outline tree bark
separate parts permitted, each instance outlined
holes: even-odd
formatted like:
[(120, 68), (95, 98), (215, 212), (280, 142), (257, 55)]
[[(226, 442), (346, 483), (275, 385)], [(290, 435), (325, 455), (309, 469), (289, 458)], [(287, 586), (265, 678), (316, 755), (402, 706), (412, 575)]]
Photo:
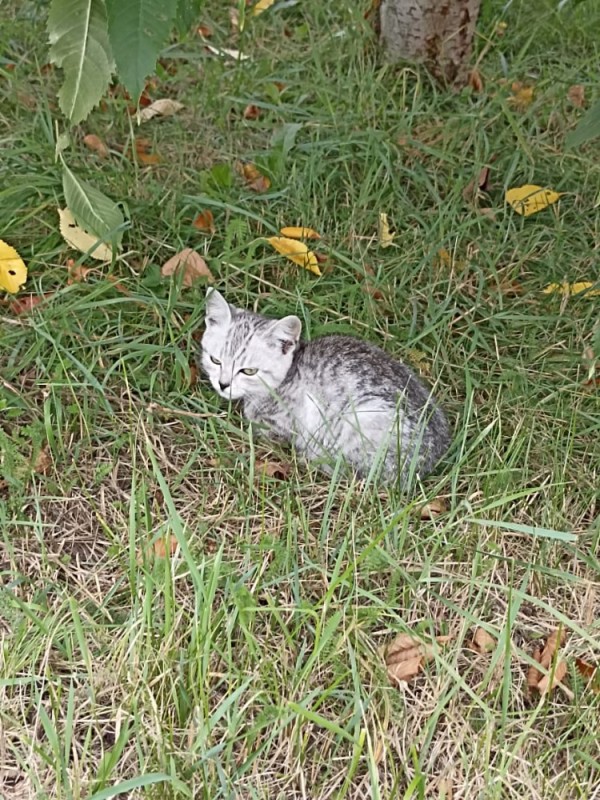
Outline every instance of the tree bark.
[(405, 60), (424, 64), (433, 76), (443, 84), (459, 86), (467, 82), (472, 41), (481, 0), (381, 0), (379, 11), (380, 39), (391, 61)]

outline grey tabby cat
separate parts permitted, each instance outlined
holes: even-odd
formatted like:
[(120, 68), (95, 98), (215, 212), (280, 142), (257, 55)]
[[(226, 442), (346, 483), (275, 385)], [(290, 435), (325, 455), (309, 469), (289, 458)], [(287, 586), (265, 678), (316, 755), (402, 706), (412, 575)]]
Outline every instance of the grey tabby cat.
[(400, 478), (404, 483), (415, 470), (422, 477), (430, 471), (446, 451), (450, 441), (449, 426), (445, 415), (432, 399), (431, 394), (408, 367), (392, 358), (379, 348), (359, 339), (342, 335), (327, 335), (308, 342), (300, 341), (301, 323), (296, 315), (275, 320), (229, 305), (218, 291), (209, 288), (207, 295), (205, 329), (199, 363), (220, 396), (229, 400), (243, 400), (243, 412), (246, 419), (265, 427), (267, 436), (275, 440), (289, 442), (308, 459), (329, 473), (339, 458), (361, 476), (378, 475), (388, 483)]

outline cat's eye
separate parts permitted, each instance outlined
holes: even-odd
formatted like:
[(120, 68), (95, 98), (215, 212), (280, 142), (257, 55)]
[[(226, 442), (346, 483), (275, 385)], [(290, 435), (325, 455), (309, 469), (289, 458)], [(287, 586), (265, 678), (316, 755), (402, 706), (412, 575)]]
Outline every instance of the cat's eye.
[(211, 360), (213, 364), (217, 365), (221, 365), (222, 362), (216, 358), (212, 356), (210, 356), (210, 360)]
[(250, 376), (254, 375), (258, 372), (258, 368), (246, 368), (239, 370), (244, 374)]

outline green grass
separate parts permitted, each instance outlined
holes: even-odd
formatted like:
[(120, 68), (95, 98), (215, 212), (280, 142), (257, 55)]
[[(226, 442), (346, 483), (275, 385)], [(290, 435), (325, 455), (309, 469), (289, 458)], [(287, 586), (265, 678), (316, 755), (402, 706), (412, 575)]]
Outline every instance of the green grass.
[[(597, 388), (586, 387), (590, 350), (599, 358), (598, 297), (543, 295), (548, 282), (598, 280), (598, 163), (595, 143), (567, 153), (563, 140), (582, 114), (565, 99), (570, 84), (584, 84), (589, 103), (598, 95), (598, 4), (510, 3), (505, 35), (493, 34), (504, 3), (488, 4), (478, 26), (484, 94), (443, 94), (418, 70), (384, 64), (357, 7), (308, 1), (252, 20), (241, 46), (253, 59), (240, 65), (208, 56), (193, 36), (176, 44), (173, 76), (163, 69), (154, 97), (171, 96), (186, 104), (176, 117), (148, 122), (140, 132), (164, 159), (148, 169), (122, 154), (136, 130), (122, 97), (111, 98), (75, 131), (65, 157), (74, 172), (128, 207), (132, 222), (122, 260), (68, 286), (65, 248), (58, 231), (56, 207), (62, 203), (61, 170), (54, 157), (56, 131), (64, 128), (54, 100), (59, 77), (46, 71), (42, 6), (16, 1), (2, 12), (2, 54), (11, 69), (0, 66), (1, 236), (18, 249), (29, 265), (28, 293), (55, 293), (31, 313), (17, 317), (6, 303), (0, 309), (0, 796), (7, 798), (309, 798), (590, 798), (600, 782), (599, 699), (573, 669), (574, 656), (600, 664), (599, 469), (600, 407)], [(347, 481), (332, 485), (281, 449), (252, 443), (239, 413), (220, 402), (203, 380), (190, 387), (190, 367), (203, 314), (204, 286), (185, 290), (160, 278), (159, 265), (184, 245), (203, 253), (229, 299), (274, 315), (298, 313), (311, 337), (327, 330), (351, 331), (423, 365), (456, 426), (450, 457), (412, 498)], [(423, 674), (401, 689), (391, 686), (379, 651), (398, 631), (452, 636)], [(260, 239), (284, 225), (306, 224), (321, 230), (332, 267), (319, 280), (274, 254)], [(568, 688), (540, 699), (527, 691), (526, 674), (534, 650), (561, 623), (567, 632)], [(503, 206), (504, 189), (529, 181), (565, 192), (559, 205), (524, 220)], [(463, 187), (488, 163), (492, 164), (490, 200), (497, 222), (476, 213), (462, 198)], [(272, 188), (261, 196), (247, 191), (232, 165), (252, 160), (271, 176)], [(233, 47), (226, 8), (212, 2), (203, 17), (214, 29), (213, 44)], [(532, 106), (521, 112), (508, 103), (511, 82), (536, 84)], [(254, 459), (291, 462), (291, 477), (282, 481), (263, 477)], [(498, 640), (494, 652), (480, 657), (467, 648), (478, 625)], [(379, 212), (386, 211), (397, 233), (393, 248), (379, 249), (376, 235)], [(433, 521), (419, 520), (418, 505), (442, 494), (450, 510)], [(212, 238), (193, 229), (194, 215), (210, 206), (218, 231)], [(102, 161), (82, 145), (86, 132), (106, 140), (112, 155)], [(178, 542), (172, 559), (155, 558), (153, 544), (169, 534)], [(52, 457), (46, 473), (31, 468), (42, 449)], [(263, 109), (257, 121), (242, 118), (248, 102)], [(437, 252), (449, 250), (454, 264), (440, 264)], [(518, 281), (522, 294), (505, 293), (508, 281)]]

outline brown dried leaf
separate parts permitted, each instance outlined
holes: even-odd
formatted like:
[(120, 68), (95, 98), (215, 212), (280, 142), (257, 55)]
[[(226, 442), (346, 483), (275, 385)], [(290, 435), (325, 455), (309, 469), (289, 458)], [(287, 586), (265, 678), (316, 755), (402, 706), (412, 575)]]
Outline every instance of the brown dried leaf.
[[(543, 673), (533, 664), (528, 667), (526, 680), (528, 688), (532, 691), (537, 689), (540, 680), (543, 676)], [(541, 650), (535, 649), (532, 655), (533, 660), (539, 663), (541, 654)]]
[(468, 85), (472, 88), (474, 92), (479, 93), (483, 92), (484, 88), (483, 80), (481, 75), (478, 69), (472, 69), (469, 75), (468, 81)]
[(137, 138), (135, 141), (135, 149), (138, 162), (144, 165), (155, 165), (161, 162), (161, 158), (159, 154), (151, 152), (152, 144), (147, 138)]
[(170, 258), (161, 268), (161, 274), (166, 277), (183, 271), (182, 285), (185, 287), (191, 287), (196, 279), (203, 278), (207, 278), (210, 283), (214, 282), (214, 278), (204, 259), (197, 252), (190, 248), (186, 248)]
[(176, 552), (178, 544), (176, 536), (167, 535), (166, 537), (159, 537), (154, 543), (154, 553), (159, 558), (166, 558), (168, 553), (172, 556)]
[(282, 462), (266, 461), (255, 459), (255, 470), (268, 477), (274, 478), (281, 481), (287, 480), (290, 476), (292, 469), (291, 465)]
[(105, 158), (109, 156), (109, 150), (104, 141), (94, 134), (88, 134), (83, 138), (83, 142), (87, 148), (96, 153), (101, 158)]
[(209, 38), (213, 36), (213, 31), (211, 27), (205, 24), (200, 24), (196, 30), (199, 35), (205, 38)]
[(268, 190), (271, 185), (270, 179), (266, 176), (262, 175), (256, 166), (251, 163), (243, 163), (240, 168), (248, 189), (257, 193), (262, 193)]
[[(435, 651), (433, 645), (425, 643), (419, 638), (410, 634), (401, 633), (384, 649), (384, 659), (390, 680), (398, 682), (407, 681), (416, 676), (425, 662), (434, 657)], [(448, 636), (438, 636), (435, 641), (440, 645), (446, 644), (452, 638)]]
[(585, 104), (585, 89), (583, 85), (577, 84), (569, 87), (567, 94), (568, 99), (575, 107), (579, 108), (583, 108)]
[(183, 104), (178, 101), (168, 98), (160, 98), (153, 102), (145, 108), (142, 109), (139, 116), (140, 122), (145, 122), (157, 116), (165, 117), (174, 115), (184, 107)]
[(550, 634), (542, 651), (539, 661), (544, 668), (548, 669), (558, 649), (563, 646), (566, 640), (566, 635), (564, 630), (561, 626)]
[(422, 505), (419, 509), (420, 518), (424, 520), (427, 519), (431, 520), (436, 518), (447, 511), (447, 505), (445, 499), (441, 497), (437, 497), (428, 503)]
[(473, 202), (479, 197), (480, 193), (488, 191), (489, 187), (490, 166), (485, 166), (480, 171), (477, 177), (473, 178), (462, 191), (463, 199), (467, 202)]
[(189, 385), (188, 383), (189, 388), (193, 388), (197, 384), (198, 380), (198, 368), (195, 362), (194, 362), (189, 365), (190, 367), (190, 374)]
[(204, 209), (197, 215), (192, 224), (196, 228), (201, 231), (214, 234), (216, 230), (214, 222), (214, 217), (212, 211), (208, 209)]
[(259, 118), (261, 114), (261, 109), (257, 106), (253, 104), (248, 104), (245, 108), (243, 112), (243, 118), (249, 120), (255, 120)]
[(598, 668), (582, 659), (577, 657), (575, 661), (577, 669), (582, 677), (589, 681), (593, 679), (596, 673)]
[(472, 642), (472, 647), (482, 655), (495, 649), (496, 645), (496, 641), (486, 630), (481, 627), (478, 627), (475, 632)]
[(52, 460), (50, 448), (48, 444), (45, 444), (41, 449), (37, 455), (33, 468), (34, 471), (39, 474), (46, 474), (52, 464)]
[(10, 302), (9, 307), (13, 314), (18, 315), (31, 312), (37, 305), (54, 296), (56, 292), (48, 292), (41, 295), (25, 294)]
[(551, 692), (564, 678), (567, 672), (567, 662), (559, 658), (549, 669), (549, 673), (543, 676), (539, 681), (536, 688), (541, 693)]
[(93, 271), (92, 268), (84, 267), (80, 264), (76, 264), (75, 259), (68, 258), (66, 263), (68, 274), (67, 284), (69, 285), (80, 282), (85, 282), (89, 273)]

